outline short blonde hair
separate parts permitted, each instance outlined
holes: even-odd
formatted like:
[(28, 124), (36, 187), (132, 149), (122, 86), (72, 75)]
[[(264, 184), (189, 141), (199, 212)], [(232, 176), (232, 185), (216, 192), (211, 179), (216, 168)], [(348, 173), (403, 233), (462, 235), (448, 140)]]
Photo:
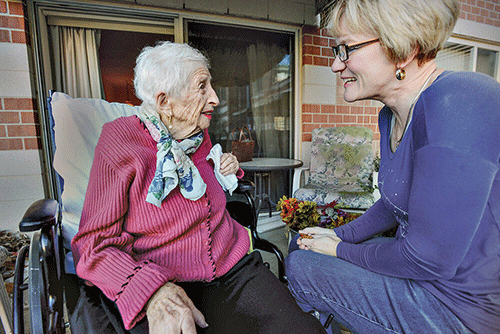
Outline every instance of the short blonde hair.
[(435, 58), (437, 53), (451, 34), (458, 18), (460, 7), (458, 0), (339, 0), (331, 7), (327, 23), (327, 28), (333, 37), (337, 37), (341, 34), (339, 25), (340, 19), (344, 17), (346, 24), (352, 32), (357, 33), (373, 34), (378, 37), (389, 58), (397, 64), (403, 62), (409, 58), (415, 48), (418, 48), (417, 57), (419, 65)]

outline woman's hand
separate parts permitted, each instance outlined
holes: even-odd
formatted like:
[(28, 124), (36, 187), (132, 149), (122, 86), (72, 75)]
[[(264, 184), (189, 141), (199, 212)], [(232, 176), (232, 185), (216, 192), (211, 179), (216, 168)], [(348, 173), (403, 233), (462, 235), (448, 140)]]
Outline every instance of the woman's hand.
[(233, 154), (229, 153), (224, 153), (221, 157), (221, 164), (220, 171), (222, 175), (226, 176), (231, 174), (235, 174), (238, 172), (239, 168), (239, 164), (237, 158)]
[(299, 231), (300, 234), (304, 234), (308, 236), (307, 238), (297, 238), (297, 244), (301, 250), (310, 250), (315, 252), (333, 256), (338, 256), (336, 251), (338, 244), (342, 241), (336, 234), (332, 229), (329, 229), (317, 227), (312, 227)]
[(159, 289), (151, 298), (147, 305), (146, 310), (149, 326), (149, 333), (172, 334), (196, 334), (196, 324), (203, 328), (209, 327), (203, 315), (194, 305), (183, 289), (173, 283), (168, 282)]

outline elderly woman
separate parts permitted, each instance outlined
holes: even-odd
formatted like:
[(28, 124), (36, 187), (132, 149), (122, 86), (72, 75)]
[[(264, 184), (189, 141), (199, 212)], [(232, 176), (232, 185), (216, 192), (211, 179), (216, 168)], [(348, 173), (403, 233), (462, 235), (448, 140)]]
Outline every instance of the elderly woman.
[(230, 154), (223, 154), (217, 144), (213, 149), (207, 131), (215, 107), (220, 102), (212, 86), (207, 59), (198, 51), (187, 45), (165, 42), (144, 49), (138, 58), (135, 73), (135, 92), (143, 102), (138, 116), (120, 118), (104, 126), (96, 149), (79, 230), (72, 243), (78, 275), (100, 289), (116, 305), (125, 327), (135, 333), (178, 333), (188, 334), (201, 333), (320, 333), (325, 331), (315, 318), (302, 311), (286, 288), (263, 264), (258, 252), (248, 254), (250, 242), (246, 229), (231, 218), (225, 208), (226, 202), (223, 187), (231, 189), (237, 182), (235, 174), (240, 170), (236, 158)]
[[(290, 289), (304, 310), (316, 310), (324, 323), (331, 314), (333, 318), (332, 332), (339, 332), (339, 322), (355, 333), (500, 333), (500, 85), (487, 75), (470, 72), (452, 72), (437, 68), (434, 58), (452, 31), (459, 13), (460, 3), (454, 0), (338, 0), (330, 11), (329, 30), (336, 42), (332, 69), (344, 82), (344, 99), (349, 102), (373, 99), (385, 104), (379, 115), (381, 163), (379, 171), (381, 199), (357, 220), (333, 230), (310, 228), (300, 232), (310, 234), (311, 239), (299, 238), (285, 262)], [(369, 239), (397, 225), (396, 238)]]

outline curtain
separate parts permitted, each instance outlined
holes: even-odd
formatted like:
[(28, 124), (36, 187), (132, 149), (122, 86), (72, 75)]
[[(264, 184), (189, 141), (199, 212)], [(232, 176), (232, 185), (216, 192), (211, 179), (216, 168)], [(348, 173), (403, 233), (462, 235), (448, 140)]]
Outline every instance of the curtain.
[(281, 83), (279, 79), (280, 65), (288, 52), (286, 48), (271, 44), (258, 43), (248, 46), (247, 50), (247, 54), (250, 82), (251, 108), (252, 108), (257, 140), (267, 157), (288, 157), (289, 153), (289, 136), (290, 98), (290, 73), (289, 66), (286, 66), (284, 79)]
[(100, 73), (98, 53), (98, 49), (100, 37), (100, 30), (58, 26), (50, 26), (52, 39), (55, 81), (55, 90), (66, 93), (75, 98), (95, 98), (100, 99), (104, 98), (102, 83)]

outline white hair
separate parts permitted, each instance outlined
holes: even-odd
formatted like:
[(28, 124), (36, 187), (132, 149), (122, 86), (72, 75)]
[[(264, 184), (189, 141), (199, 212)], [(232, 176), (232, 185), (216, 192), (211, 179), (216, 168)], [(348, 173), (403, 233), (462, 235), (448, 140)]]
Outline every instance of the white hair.
[(137, 58), (136, 62), (134, 82), (135, 91), (138, 98), (145, 104), (153, 106), (156, 102), (154, 97), (157, 92), (163, 92), (170, 97), (180, 97), (188, 87), (190, 77), (194, 71), (203, 66), (209, 69), (209, 63), (207, 58), (198, 50), (186, 44), (182, 44), (165, 41), (166, 42), (159, 42), (155, 47), (145, 47)]

